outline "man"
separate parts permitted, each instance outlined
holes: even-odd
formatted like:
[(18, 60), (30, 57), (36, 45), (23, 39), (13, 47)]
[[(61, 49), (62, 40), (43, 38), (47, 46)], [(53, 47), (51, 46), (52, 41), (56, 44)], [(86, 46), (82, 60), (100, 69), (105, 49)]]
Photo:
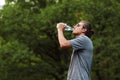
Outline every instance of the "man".
[(93, 33), (92, 29), (91, 31), (91, 26), (89, 22), (85, 21), (81, 21), (76, 25), (74, 26), (73, 30), (73, 34), (74, 34), (76, 38), (74, 39), (68, 40), (65, 38), (63, 33), (64, 29), (67, 25), (64, 23), (59, 23), (59, 25), (57, 29), (58, 31), (58, 38), (60, 45), (61, 48), (68, 48), (72, 47), (73, 48), (73, 52), (71, 58), (71, 60), (68, 72), (67, 80), (90, 80), (90, 73), (92, 61), (93, 51), (93, 46), (92, 42), (90, 38)]

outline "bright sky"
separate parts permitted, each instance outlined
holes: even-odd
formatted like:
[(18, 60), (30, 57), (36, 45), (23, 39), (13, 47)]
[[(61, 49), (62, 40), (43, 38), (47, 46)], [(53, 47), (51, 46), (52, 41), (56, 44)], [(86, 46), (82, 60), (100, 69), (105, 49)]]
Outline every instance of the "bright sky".
[(4, 5), (5, 4), (5, 0), (0, 0), (0, 5)]

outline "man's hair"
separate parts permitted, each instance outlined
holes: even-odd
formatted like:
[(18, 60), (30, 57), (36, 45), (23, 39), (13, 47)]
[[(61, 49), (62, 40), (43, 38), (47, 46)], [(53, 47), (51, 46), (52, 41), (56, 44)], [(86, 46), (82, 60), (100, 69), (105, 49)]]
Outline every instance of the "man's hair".
[(85, 35), (89, 37), (90, 38), (94, 33), (94, 32), (91, 27), (91, 24), (89, 22), (85, 21), (80, 21), (84, 24), (83, 27), (84, 28), (88, 30), (85, 32)]

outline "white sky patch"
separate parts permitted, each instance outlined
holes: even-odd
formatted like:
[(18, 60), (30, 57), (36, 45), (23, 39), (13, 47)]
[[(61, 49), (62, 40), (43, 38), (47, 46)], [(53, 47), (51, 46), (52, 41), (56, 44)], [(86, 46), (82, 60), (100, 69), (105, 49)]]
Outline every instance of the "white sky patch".
[(0, 0), (0, 6), (3, 6), (5, 4), (5, 0)]

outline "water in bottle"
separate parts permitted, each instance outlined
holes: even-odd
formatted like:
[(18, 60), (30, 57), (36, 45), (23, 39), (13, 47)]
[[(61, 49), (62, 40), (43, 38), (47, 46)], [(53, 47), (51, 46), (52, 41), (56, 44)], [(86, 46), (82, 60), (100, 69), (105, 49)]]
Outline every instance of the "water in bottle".
[(72, 27), (67, 25), (64, 30), (67, 31), (73, 31), (73, 28)]

